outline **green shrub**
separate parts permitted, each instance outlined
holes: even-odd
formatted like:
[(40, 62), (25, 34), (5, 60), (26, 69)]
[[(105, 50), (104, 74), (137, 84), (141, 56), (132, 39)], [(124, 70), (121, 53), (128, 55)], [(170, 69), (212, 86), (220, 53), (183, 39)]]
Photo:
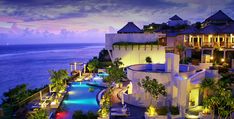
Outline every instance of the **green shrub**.
[(90, 111), (88, 111), (87, 114), (87, 119), (97, 119), (98, 115), (97, 117), (97, 114)]
[(167, 107), (159, 107), (161, 108), (157, 108), (156, 110), (159, 116), (160, 115), (167, 115), (168, 112)]
[(28, 113), (27, 119), (47, 119), (48, 117), (48, 112), (44, 109), (37, 109), (31, 113)]
[(76, 110), (78, 111), (75, 111), (72, 117), (72, 119), (97, 119), (98, 115), (97, 117), (97, 114), (91, 111), (88, 111), (87, 114), (85, 114), (80, 110)]
[(147, 56), (149, 57), (146, 57), (145, 61), (148, 63), (152, 63), (152, 61), (151, 57)]
[(174, 115), (178, 115), (179, 113), (179, 108), (176, 106), (172, 106), (170, 109), (171, 114)]
[(77, 110), (79, 111), (75, 111), (73, 114), (72, 119), (87, 119), (87, 116), (84, 114), (83, 113), (81, 110)]

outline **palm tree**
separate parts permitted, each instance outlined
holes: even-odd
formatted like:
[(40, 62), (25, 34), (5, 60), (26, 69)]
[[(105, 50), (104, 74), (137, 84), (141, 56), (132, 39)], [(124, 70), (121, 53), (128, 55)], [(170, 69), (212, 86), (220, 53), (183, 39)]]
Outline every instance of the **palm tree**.
[(54, 71), (56, 70), (51, 70), (49, 71), (50, 75), (50, 80), (52, 84), (53, 90), (54, 88), (56, 92), (60, 92), (59, 91), (64, 89), (65, 87), (65, 81), (69, 76), (68, 77), (68, 73), (66, 70), (62, 70)]
[(180, 56), (180, 60), (183, 61), (185, 54), (184, 56), (185, 49), (186, 49), (184, 45), (180, 44), (176, 46), (176, 47), (178, 51)]
[[(147, 77), (146, 75), (145, 79), (142, 79), (140, 83), (139, 81), (138, 84), (139, 86), (144, 88), (145, 92), (149, 93), (149, 95), (150, 93), (152, 97), (157, 100), (158, 99), (160, 95), (165, 96), (167, 95), (167, 93), (164, 85), (160, 83), (157, 83), (159, 82), (155, 79), (151, 80), (148, 75)], [(152, 104), (152, 99), (151, 97), (149, 108), (148, 110), (154, 110)]]
[(122, 80), (122, 79), (126, 78), (126, 74), (124, 72), (122, 68), (118, 68), (118, 67), (114, 65), (108, 69), (107, 68), (107, 73), (110, 74), (106, 77), (105, 78), (104, 80), (107, 82), (108, 86), (110, 86), (114, 83), (119, 84)]
[(98, 59), (94, 58), (96, 59), (94, 59), (89, 62), (87, 67), (89, 71), (93, 73), (95, 71), (96, 71), (99, 65), (99, 63)]
[(212, 89), (214, 89), (215, 80), (211, 78), (206, 78), (202, 80), (200, 87), (204, 92), (204, 98), (207, 98), (210, 94), (211, 92), (212, 94)]

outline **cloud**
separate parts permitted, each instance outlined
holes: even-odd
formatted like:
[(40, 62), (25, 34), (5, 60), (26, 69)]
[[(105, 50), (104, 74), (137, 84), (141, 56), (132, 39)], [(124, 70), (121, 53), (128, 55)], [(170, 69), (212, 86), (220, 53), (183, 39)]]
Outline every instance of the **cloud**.
[[(202, 21), (218, 10), (222, 10), (233, 18), (234, 2), (233, 0), (184, 0), (0, 0), (0, 32), (4, 31), (3, 33), (14, 31), (14, 34), (18, 34), (18, 37), (21, 37), (19, 34), (25, 33), (24, 29), (32, 30), (29, 35), (23, 36), (22, 37), (29, 39), (40, 39), (45, 38), (44, 42), (50, 42), (55, 41), (52, 39), (59, 39), (58, 41), (65, 42), (63, 41), (72, 42), (89, 41), (94, 42), (93, 38), (98, 42), (104, 42), (105, 33), (112, 33), (117, 31), (124, 26), (127, 22), (132, 21), (139, 27), (141, 28), (145, 25), (153, 22), (158, 23), (167, 22), (169, 18), (175, 14), (179, 15), (182, 18), (191, 22)], [(61, 40), (60, 36), (68, 40)], [(14, 24), (14, 29), (9, 25)], [(13, 36), (9, 35), (8, 39)], [(19, 39), (24, 39), (22, 38), (16, 38)]]
[[(2, 0), (0, 3), (0, 16), (9, 16), (18, 18), (27, 21), (50, 20), (64, 19), (71, 18), (84, 18), (89, 17), (95, 15), (99, 15), (99, 18), (108, 13), (109, 17), (126, 17), (130, 14), (134, 20), (143, 19), (145, 23), (145, 21), (155, 19), (155, 21), (161, 22), (166, 20), (170, 17), (175, 14), (179, 14), (186, 19), (193, 21), (198, 20), (198, 16), (203, 18), (211, 14), (212, 10), (214, 12), (222, 9), (229, 12), (234, 9), (232, 0), (221, 0), (223, 1), (215, 0), (217, 1), (209, 0), (149, 0)], [(230, 12), (232, 16), (234, 14)]]
[(56, 0), (39, 0), (41, 1), (35, 0), (5, 0), (1, 2), (0, 16), (1, 15), (17, 17), (21, 18), (27, 21), (37, 20), (54, 19), (68, 18), (75, 17), (87, 17), (89, 14), (100, 13), (107, 11), (111, 13), (112, 12), (122, 12), (127, 11), (135, 8), (135, 12), (140, 11), (138, 12), (143, 11), (149, 9), (155, 10), (164, 9), (176, 6), (177, 7), (182, 7), (186, 5), (185, 3), (176, 3), (160, 0), (150, 0), (146, 1), (136, 0), (121, 0), (117, 1), (107, 0)]

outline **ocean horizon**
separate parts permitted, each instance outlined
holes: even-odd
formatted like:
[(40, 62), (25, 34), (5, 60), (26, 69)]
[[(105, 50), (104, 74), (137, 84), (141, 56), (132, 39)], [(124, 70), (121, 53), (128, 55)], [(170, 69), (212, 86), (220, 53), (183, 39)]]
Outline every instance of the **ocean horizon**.
[(70, 72), (70, 62), (83, 62), (85, 63), (93, 57), (98, 55), (99, 51), (104, 48), (104, 44), (100, 43), (80, 43), (72, 44), (68, 44), (31, 44), (9, 45), (0, 45), (0, 73), (1, 77), (0, 82), (1, 85), (0, 90), (0, 98), (3, 98), (3, 93), (16, 86), (22, 84), (26, 84), (29, 89), (39, 88), (50, 83), (49, 78), (49, 70), (54, 70), (65, 69)]

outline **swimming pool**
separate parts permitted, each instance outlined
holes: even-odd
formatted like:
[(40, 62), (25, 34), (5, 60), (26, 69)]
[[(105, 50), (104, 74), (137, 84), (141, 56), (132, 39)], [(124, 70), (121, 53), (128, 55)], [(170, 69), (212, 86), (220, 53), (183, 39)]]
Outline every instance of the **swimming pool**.
[(90, 86), (86, 84), (88, 82), (74, 82), (69, 86), (67, 95), (63, 101), (61, 106), (64, 111), (62, 112), (63, 116), (67, 119), (71, 119), (74, 112), (74, 111), (81, 110), (85, 113), (89, 111), (96, 112), (98, 111), (99, 107), (98, 102), (97, 104), (96, 95), (103, 89), (96, 87)]

